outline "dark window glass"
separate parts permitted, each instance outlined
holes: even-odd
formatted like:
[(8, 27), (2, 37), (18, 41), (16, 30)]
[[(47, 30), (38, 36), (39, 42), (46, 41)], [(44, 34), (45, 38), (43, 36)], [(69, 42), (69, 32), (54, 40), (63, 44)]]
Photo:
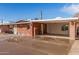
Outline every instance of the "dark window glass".
[(68, 30), (68, 25), (63, 25), (62, 27), (62, 31), (64, 31)]

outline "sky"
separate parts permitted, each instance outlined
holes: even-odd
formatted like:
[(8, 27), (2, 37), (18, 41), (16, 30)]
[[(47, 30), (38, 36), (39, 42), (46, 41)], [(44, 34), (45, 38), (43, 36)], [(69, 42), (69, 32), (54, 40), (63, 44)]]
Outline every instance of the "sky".
[(40, 18), (41, 11), (42, 9), (42, 15), (43, 19), (50, 19), (58, 17), (72, 17), (75, 13), (79, 12), (79, 4), (69, 3), (0, 3), (0, 21), (3, 19), (5, 22), (10, 21), (10, 22), (15, 21), (17, 21), (21, 19), (29, 19)]

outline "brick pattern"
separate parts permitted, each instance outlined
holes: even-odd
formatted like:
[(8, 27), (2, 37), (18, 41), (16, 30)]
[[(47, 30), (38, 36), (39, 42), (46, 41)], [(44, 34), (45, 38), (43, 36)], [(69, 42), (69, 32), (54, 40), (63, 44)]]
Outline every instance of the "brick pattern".
[[(33, 27), (35, 30), (34, 29), (35, 35), (39, 35), (42, 34), (41, 29), (41, 25), (42, 23), (33, 23)], [(43, 23), (43, 29), (44, 34), (47, 34), (47, 25)]]
[(2, 25), (1, 27), (0, 25), (1, 33), (9, 32), (10, 30), (9, 26), (7, 25)]
[(79, 27), (79, 23), (76, 23), (76, 36), (78, 36), (79, 37), (78, 33), (77, 35), (77, 30)]
[(76, 26), (75, 22), (70, 22), (69, 25), (69, 32), (70, 38), (71, 40), (75, 40), (75, 33), (76, 35), (75, 30), (76, 32), (75, 26)]
[(17, 32), (18, 35), (28, 36), (32, 36), (32, 26), (29, 24), (21, 24), (17, 25), (17, 30), (18, 34)]
[(39, 23), (33, 23), (33, 27), (35, 30), (34, 29), (35, 32), (35, 36), (37, 34), (41, 34), (41, 24)]
[[(41, 35), (41, 25), (42, 23), (33, 23), (35, 22), (31, 23), (23, 24), (18, 24), (17, 27), (17, 34), (19, 35), (28, 36), (32, 37), (36, 35)], [(0, 25), (1, 32), (11, 31), (10, 30), (10, 29), (9, 25), (2, 25), (1, 27)], [(43, 23), (44, 26), (43, 30), (44, 28), (44, 34), (47, 34), (47, 31), (46, 24)], [(71, 34), (74, 35), (72, 34), (74, 30), (72, 30), (73, 29), (73, 26), (71, 26), (72, 23), (70, 25), (71, 27), (71, 32), (72, 31)], [(78, 26), (79, 28), (79, 23), (76, 23), (76, 25), (75, 30)], [(75, 31), (77, 31), (76, 29)], [(74, 34), (76, 34), (75, 32)]]

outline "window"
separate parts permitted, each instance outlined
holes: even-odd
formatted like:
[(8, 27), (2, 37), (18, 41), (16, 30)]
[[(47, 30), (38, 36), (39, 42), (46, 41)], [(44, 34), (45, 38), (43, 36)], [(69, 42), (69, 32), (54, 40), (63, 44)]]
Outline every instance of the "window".
[(67, 31), (68, 29), (68, 25), (63, 25), (62, 27), (62, 31)]

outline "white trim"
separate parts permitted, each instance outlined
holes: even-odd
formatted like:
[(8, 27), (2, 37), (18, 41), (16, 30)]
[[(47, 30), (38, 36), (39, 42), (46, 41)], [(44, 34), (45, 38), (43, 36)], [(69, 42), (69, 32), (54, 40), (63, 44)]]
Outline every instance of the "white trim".
[(37, 22), (48, 21), (67, 21), (74, 20), (78, 20), (79, 18), (78, 17), (75, 17), (71, 18), (56, 18), (50, 19), (46, 19), (40, 20), (42, 19), (38, 20), (30, 20), (30, 22)]

